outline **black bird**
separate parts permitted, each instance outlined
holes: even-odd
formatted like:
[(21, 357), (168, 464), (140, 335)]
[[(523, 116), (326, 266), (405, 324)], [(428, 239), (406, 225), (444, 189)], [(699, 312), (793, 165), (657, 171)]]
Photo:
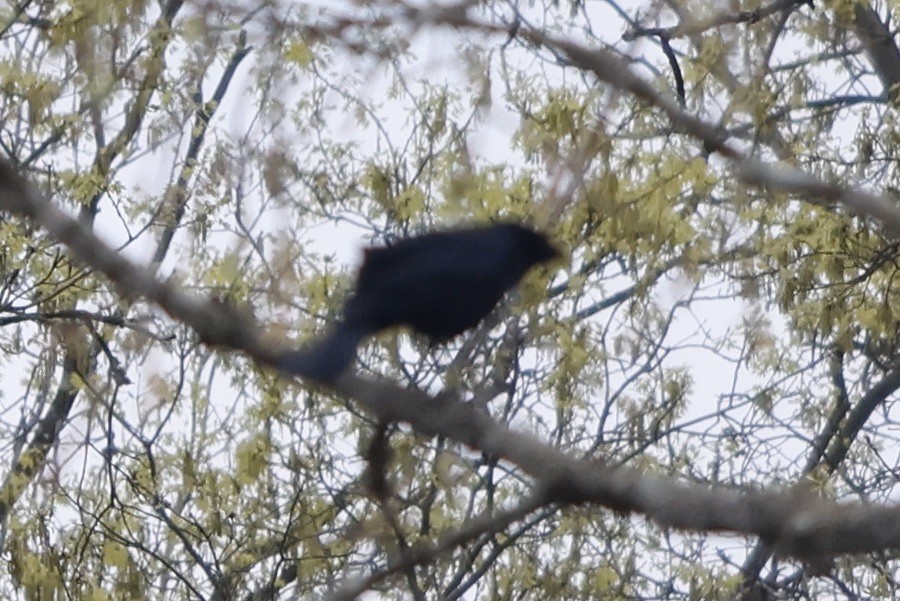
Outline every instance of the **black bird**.
[(395, 326), (408, 326), (435, 342), (445, 341), (478, 324), (532, 266), (558, 257), (559, 253), (542, 234), (517, 224), (498, 224), (430, 233), (402, 240), (390, 246), (366, 249), (354, 292), (344, 306), (342, 319), (325, 335), (304, 348), (282, 354), (279, 367), (284, 371), (326, 382), (334, 381), (353, 361), (358, 344), (366, 337)]
[(517, 224), (502, 224), (430, 233), (406, 239), (383, 248), (368, 248), (357, 278), (355, 291), (344, 306), (343, 317), (326, 335), (303, 349), (282, 354), (279, 367), (286, 373), (296, 374), (325, 382), (332, 382), (349, 366), (362, 339), (387, 328), (406, 325), (435, 342), (447, 340), (478, 324), (531, 267), (558, 257), (559, 253), (542, 234)]

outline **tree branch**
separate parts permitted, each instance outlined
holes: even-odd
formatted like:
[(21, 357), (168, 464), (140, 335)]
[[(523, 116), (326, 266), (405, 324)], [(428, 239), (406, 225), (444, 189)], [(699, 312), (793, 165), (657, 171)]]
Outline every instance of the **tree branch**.
[(162, 216), (166, 222), (152, 260), (153, 266), (159, 266), (168, 252), (173, 237), (185, 214), (189, 197), (189, 181), (196, 167), (198, 157), (203, 144), (209, 123), (222, 101), (233, 77), (239, 65), (252, 49), (245, 42), (245, 34), (240, 34), (238, 44), (225, 68), (211, 99), (205, 102), (199, 101), (196, 109), (191, 137), (181, 169), (174, 185), (169, 187), (163, 200), (164, 211)]
[[(662, 111), (669, 119), (676, 129), (697, 138), (708, 152), (715, 152), (730, 162), (735, 176), (746, 183), (796, 195), (806, 201), (833, 210), (833, 204), (840, 204), (856, 215), (872, 218), (880, 222), (888, 236), (900, 239), (900, 201), (892, 195), (875, 193), (824, 181), (799, 169), (765, 162), (746, 154), (729, 142), (727, 133), (719, 127), (689, 113), (670, 97), (661, 93), (649, 82), (637, 75), (626, 60), (603, 48), (589, 47), (522, 25), (516, 35), (537, 46), (561, 52), (570, 65), (592, 73), (598, 80), (625, 91)], [(425, 24), (466, 28), (508, 36), (508, 27), (477, 21), (467, 16), (468, 1), (458, 5), (420, 9), (405, 4), (405, 14), (415, 28)], [(344, 18), (333, 29), (337, 40), (350, 23)], [(371, 26), (385, 26), (386, 22), (377, 19), (365, 24)], [(321, 27), (310, 35), (323, 36), (326, 29)]]
[[(529, 434), (511, 430), (469, 404), (445, 397), (434, 398), (416, 389), (404, 389), (387, 380), (347, 374), (335, 384), (336, 392), (353, 399), (381, 421), (407, 423), (421, 435), (439, 435), (514, 464), (532, 477), (545, 503), (594, 504), (622, 512), (641, 514), (660, 525), (690, 531), (719, 531), (760, 537), (780, 553), (794, 556), (820, 566), (834, 555), (900, 548), (900, 508), (856, 503), (841, 504), (821, 499), (799, 488), (782, 492), (743, 491), (648, 474), (626, 467), (613, 468), (597, 461), (574, 458)], [(282, 353), (263, 341), (253, 320), (230, 307), (193, 297), (171, 282), (158, 282), (151, 270), (128, 261), (73, 218), (61, 211), (16, 174), (6, 162), (0, 162), (0, 209), (35, 220), (81, 261), (110, 278), (123, 292), (144, 297), (162, 307), (169, 315), (193, 328), (205, 343), (242, 351), (264, 365), (275, 367)], [(861, 403), (869, 408), (871, 399), (882, 398), (888, 386), (900, 382), (900, 367)]]
[(895, 100), (900, 92), (900, 51), (889, 28), (879, 17), (869, 3), (863, 0), (859, 0), (854, 3), (854, 15), (853, 30), (863, 46), (884, 88), (884, 95)]

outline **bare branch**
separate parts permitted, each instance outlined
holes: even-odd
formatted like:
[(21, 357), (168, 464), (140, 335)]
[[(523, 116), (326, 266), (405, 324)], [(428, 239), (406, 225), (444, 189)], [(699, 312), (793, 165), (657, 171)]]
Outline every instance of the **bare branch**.
[(46, 229), (53, 238), (66, 246), (78, 260), (107, 276), (116, 286), (125, 298), (143, 297), (159, 306), (173, 317), (193, 328), (203, 342), (211, 345), (244, 350), (264, 363), (274, 365), (275, 354), (270, 347), (259, 340), (252, 318), (236, 309), (214, 301), (205, 301), (190, 295), (173, 283), (157, 281), (152, 270), (129, 261), (100, 239), (87, 227), (57, 207), (33, 187), (22, 179), (6, 161), (0, 161), (0, 209), (32, 219)]
[(894, 40), (894, 36), (886, 24), (882, 22), (878, 15), (868, 2), (861, 0), (854, 3), (854, 14), (853, 29), (862, 44), (884, 87), (885, 97), (896, 98), (900, 90), (900, 50)]
[[(801, 170), (783, 165), (769, 163), (753, 158), (728, 141), (728, 134), (721, 128), (689, 113), (676, 101), (656, 89), (653, 84), (640, 77), (626, 60), (603, 48), (588, 47), (534, 28), (523, 26), (516, 31), (518, 36), (537, 46), (545, 47), (562, 54), (569, 64), (594, 74), (597, 79), (630, 93), (662, 111), (670, 120), (675, 128), (698, 139), (707, 152), (719, 154), (730, 162), (736, 176), (744, 182), (795, 195), (808, 202), (832, 209), (834, 204), (840, 204), (856, 215), (873, 218), (881, 223), (887, 235), (900, 238), (900, 202), (892, 195), (875, 193), (824, 181)], [(406, 15), (414, 26), (418, 27), (425, 23), (444, 26), (462, 27), (507, 36), (509, 27), (476, 21), (465, 14), (469, 2), (439, 9), (432, 7), (424, 12), (406, 5)], [(338, 39), (350, 23), (344, 18), (331, 31)], [(384, 26), (384, 20), (374, 20), (365, 24), (369, 26)], [(315, 34), (321, 37), (326, 29), (320, 28)]]
[(524, 518), (543, 504), (544, 500), (538, 495), (523, 499), (518, 505), (500, 512), (471, 519), (460, 527), (441, 536), (438, 541), (432, 544), (419, 544), (408, 550), (402, 557), (368, 576), (347, 581), (339, 588), (326, 597), (327, 601), (350, 601), (392, 575), (416, 566), (430, 562), (460, 546), (465, 544), (486, 533), (499, 533), (511, 524)]
[(717, 153), (730, 160), (738, 178), (745, 182), (800, 196), (806, 201), (830, 208), (835, 203), (841, 204), (855, 214), (874, 218), (882, 224), (889, 235), (900, 238), (900, 206), (896, 198), (826, 182), (798, 169), (764, 162), (746, 155), (727, 141), (721, 129), (686, 112), (678, 103), (663, 95), (651, 84), (635, 74), (624, 60), (603, 49), (590, 49), (570, 41), (557, 38), (535, 30), (525, 30), (518, 33), (536, 44), (552, 46), (564, 52), (573, 65), (592, 72), (597, 78), (618, 88), (626, 90), (663, 111), (675, 126), (701, 140), (708, 151)]
[(623, 35), (624, 41), (632, 41), (640, 37), (655, 36), (665, 39), (679, 38), (698, 34), (708, 30), (731, 24), (756, 23), (772, 15), (792, 10), (804, 4), (811, 4), (810, 0), (777, 0), (769, 4), (750, 11), (725, 11), (715, 14), (703, 19), (683, 23), (673, 27), (655, 28), (636, 27)]
[(220, 79), (212, 98), (205, 102), (199, 101), (195, 111), (194, 124), (191, 137), (181, 169), (174, 185), (169, 187), (163, 199), (165, 225), (152, 260), (153, 265), (158, 266), (166, 256), (175, 233), (183, 218), (187, 208), (187, 202), (190, 197), (188, 184), (197, 164), (199, 154), (203, 144), (210, 121), (224, 98), (233, 77), (243, 59), (249, 54), (252, 48), (246, 45), (244, 36), (242, 35)]

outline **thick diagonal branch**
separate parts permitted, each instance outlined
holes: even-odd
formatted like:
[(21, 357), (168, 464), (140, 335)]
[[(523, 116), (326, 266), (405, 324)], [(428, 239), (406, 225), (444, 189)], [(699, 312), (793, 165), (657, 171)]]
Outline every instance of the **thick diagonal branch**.
[[(641, 514), (663, 526), (695, 531), (722, 531), (760, 537), (779, 552), (819, 563), (836, 555), (900, 548), (900, 507), (837, 503), (821, 499), (801, 489), (783, 492), (746, 491), (698, 484), (572, 457), (529, 434), (515, 431), (495, 422), (471, 404), (445, 398), (434, 398), (419, 390), (402, 388), (390, 381), (347, 374), (334, 385), (337, 392), (355, 400), (382, 422), (405, 422), (421, 435), (439, 435), (514, 464), (533, 478), (546, 503), (594, 504), (619, 511)], [(275, 367), (282, 353), (261, 341), (256, 324), (228, 307), (192, 296), (173, 283), (158, 281), (151, 270), (126, 260), (76, 220), (54, 206), (5, 163), (0, 163), (0, 209), (34, 220), (74, 254), (76, 258), (110, 278), (121, 289), (155, 302), (174, 318), (193, 328), (206, 343), (241, 351), (263, 364)], [(900, 367), (887, 377), (893, 382), (900, 379)]]

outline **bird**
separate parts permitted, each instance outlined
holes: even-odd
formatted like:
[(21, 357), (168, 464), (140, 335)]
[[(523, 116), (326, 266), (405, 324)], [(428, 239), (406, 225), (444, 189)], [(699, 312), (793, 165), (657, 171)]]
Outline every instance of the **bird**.
[(533, 266), (556, 259), (561, 255), (544, 234), (519, 224), (507, 222), (488, 225), (471, 225), (409, 237), (390, 245), (365, 249), (353, 292), (343, 306), (341, 318), (324, 334), (303, 348), (282, 353), (278, 362), (280, 371), (328, 383), (335, 381), (355, 359), (357, 347), (366, 338), (389, 328), (406, 326), (428, 338), (432, 344), (444, 342), (475, 326), (490, 313), (506, 292), (516, 285)]

